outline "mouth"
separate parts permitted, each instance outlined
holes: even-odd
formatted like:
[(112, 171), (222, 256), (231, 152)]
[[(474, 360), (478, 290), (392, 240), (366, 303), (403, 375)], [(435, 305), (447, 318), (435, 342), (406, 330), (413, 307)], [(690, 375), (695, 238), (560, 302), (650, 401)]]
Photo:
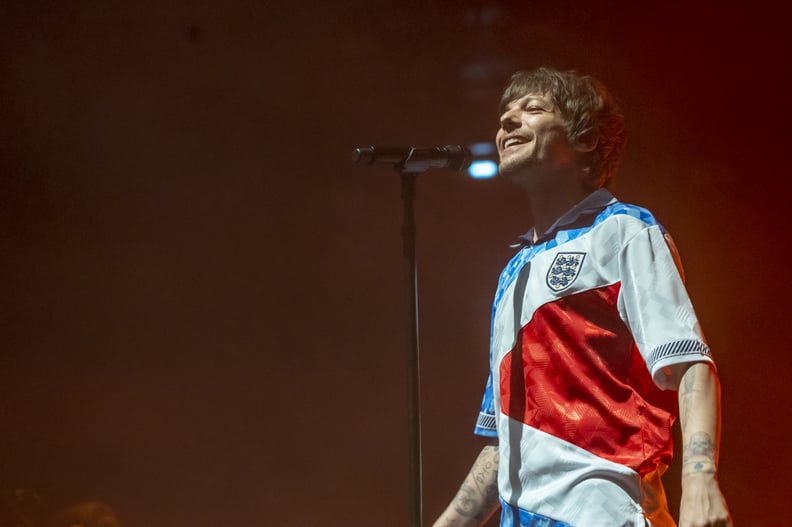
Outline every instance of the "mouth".
[(522, 136), (518, 136), (510, 136), (504, 139), (501, 144), (502, 152), (512, 147), (524, 144), (530, 141)]

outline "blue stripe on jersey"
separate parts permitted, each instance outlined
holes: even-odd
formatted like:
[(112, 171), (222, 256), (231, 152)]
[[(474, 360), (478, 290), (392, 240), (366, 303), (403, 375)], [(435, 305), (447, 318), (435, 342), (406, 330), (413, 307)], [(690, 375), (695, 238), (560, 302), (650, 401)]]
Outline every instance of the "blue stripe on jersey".
[(486, 385), (479, 415), (474, 431), (475, 435), (490, 437), (497, 437), (496, 416), (495, 417), (493, 394), (492, 375), (490, 370)]
[(573, 527), (566, 523), (554, 520), (548, 517), (523, 510), (515, 506), (510, 505), (501, 498), (501, 506), (502, 508), (500, 522), (500, 527)]

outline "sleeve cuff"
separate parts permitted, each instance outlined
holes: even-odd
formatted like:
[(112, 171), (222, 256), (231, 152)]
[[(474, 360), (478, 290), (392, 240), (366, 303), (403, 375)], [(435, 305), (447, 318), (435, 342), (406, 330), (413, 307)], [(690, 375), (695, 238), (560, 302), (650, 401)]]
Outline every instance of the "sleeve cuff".
[(495, 415), (487, 413), (480, 412), (474, 430), (474, 434), (487, 437), (497, 437), (496, 419)]
[(660, 387), (664, 389), (676, 389), (667, 377), (663, 370), (671, 365), (687, 363), (702, 362), (706, 362), (713, 363), (711, 351), (707, 344), (698, 340), (683, 340), (665, 344), (657, 347), (651, 351), (647, 360), (647, 366), (651, 372), (654, 382)]

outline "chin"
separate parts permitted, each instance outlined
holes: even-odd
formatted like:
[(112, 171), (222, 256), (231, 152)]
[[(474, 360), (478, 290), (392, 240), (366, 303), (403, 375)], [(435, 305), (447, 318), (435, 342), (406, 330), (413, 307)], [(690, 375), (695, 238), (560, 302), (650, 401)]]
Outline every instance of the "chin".
[(528, 171), (524, 165), (513, 163), (500, 163), (498, 169), (498, 175), (509, 178), (512, 181), (518, 183), (528, 177)]
[(515, 174), (519, 173), (519, 167), (515, 166), (515, 164), (506, 162), (508, 163), (500, 163), (498, 167), (498, 172), (500, 175), (512, 178)]

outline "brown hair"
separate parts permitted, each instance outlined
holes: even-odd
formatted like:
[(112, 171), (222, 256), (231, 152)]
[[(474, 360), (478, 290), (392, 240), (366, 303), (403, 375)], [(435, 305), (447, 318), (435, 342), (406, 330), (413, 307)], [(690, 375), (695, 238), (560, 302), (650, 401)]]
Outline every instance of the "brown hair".
[(547, 67), (541, 67), (532, 71), (519, 71), (513, 74), (502, 96), (499, 107), (500, 115), (504, 113), (508, 104), (529, 93), (541, 94), (549, 96), (567, 123), (566, 127), (569, 140), (574, 143), (580, 140), (587, 134), (596, 133), (597, 141), (595, 149), (591, 152), (587, 169), (590, 177), (589, 181), (593, 187), (606, 187), (611, 184), (620, 165), (626, 141), (624, 116), (615, 100), (602, 83), (590, 76), (582, 76), (573, 71), (561, 71)]

